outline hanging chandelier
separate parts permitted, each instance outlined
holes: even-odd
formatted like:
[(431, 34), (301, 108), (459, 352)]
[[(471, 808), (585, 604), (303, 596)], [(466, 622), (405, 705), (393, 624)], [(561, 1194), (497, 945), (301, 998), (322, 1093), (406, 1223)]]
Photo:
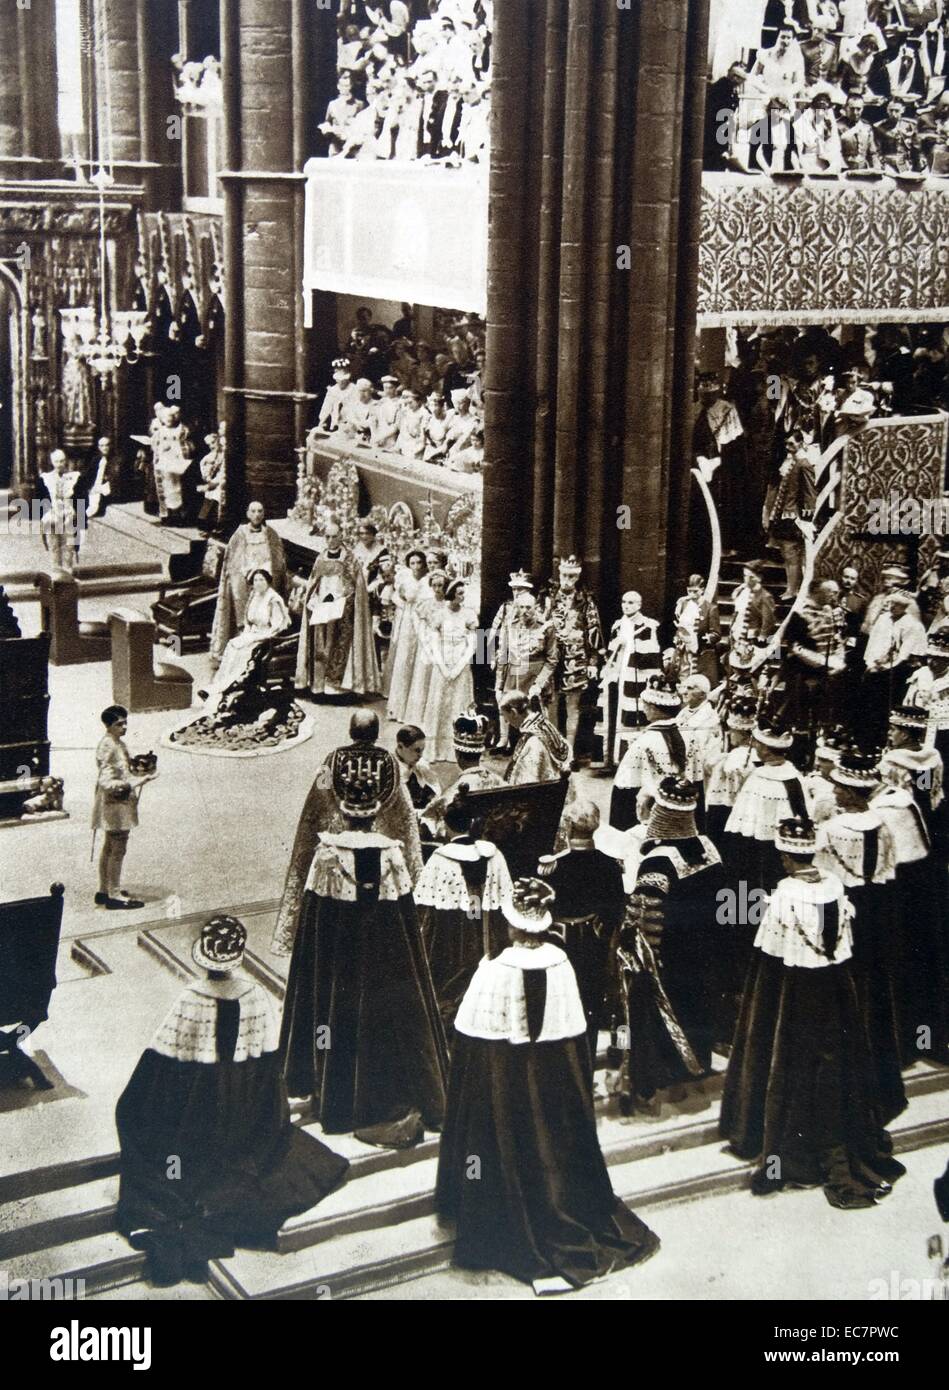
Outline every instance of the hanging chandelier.
[(111, 76), (108, 58), (108, 20), (106, 0), (94, 0), (93, 25), (98, 101), (97, 135), (98, 139), (97, 166), (91, 180), (98, 190), (98, 240), (98, 304), (60, 310), (61, 329), (66, 343), (75, 345), (80, 356), (104, 384), (114, 378), (123, 363), (133, 364), (139, 359), (144, 339), (150, 328), (146, 312), (141, 310), (122, 310), (109, 306), (106, 231), (106, 189), (114, 185), (112, 134)]

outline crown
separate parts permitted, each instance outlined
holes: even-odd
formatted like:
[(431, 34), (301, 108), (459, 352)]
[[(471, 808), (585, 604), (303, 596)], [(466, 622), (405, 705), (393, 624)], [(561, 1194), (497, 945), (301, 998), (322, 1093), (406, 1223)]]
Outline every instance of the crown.
[(350, 371), (351, 365), (350, 360), (345, 357), (340, 357), (333, 360), (332, 365), (333, 371)]
[(464, 711), (456, 717), (453, 723), (453, 742), (456, 750), (482, 752), (486, 746), (489, 729), (489, 721), (472, 707)]
[(650, 704), (655, 706), (675, 708), (681, 706), (681, 698), (672, 682), (665, 676), (660, 673), (655, 673), (648, 677), (640, 698), (643, 703)]
[(696, 785), (687, 779), (672, 776), (661, 779), (655, 794), (655, 804), (667, 810), (690, 813), (694, 813), (698, 806), (699, 799)]
[(878, 766), (879, 754), (864, 753), (859, 750), (847, 750), (840, 753), (838, 764), (832, 770), (830, 776), (833, 782), (840, 785), (869, 790), (879, 785), (881, 778)]
[(343, 814), (356, 819), (368, 819), (377, 815), (388, 803), (397, 790), (398, 778), (394, 758), (388, 751), (375, 745), (356, 745), (337, 750), (333, 756), (332, 777), (333, 790)]
[(949, 659), (949, 629), (942, 628), (929, 633), (927, 643), (927, 656)]
[(574, 577), (578, 577), (582, 571), (582, 561), (578, 560), (576, 556), (571, 554), (571, 555), (559, 561), (559, 570), (565, 574)]
[(552, 925), (551, 909), (556, 896), (552, 887), (537, 878), (519, 878), (513, 883), (511, 896), (502, 905), (502, 913), (509, 924), (524, 932), (541, 933)]
[(529, 573), (522, 569), (510, 574), (509, 585), (512, 589), (533, 589), (533, 579)]
[(739, 697), (731, 702), (726, 719), (726, 725), (730, 730), (752, 730), (756, 721), (756, 700)]
[(797, 817), (781, 821), (775, 834), (775, 847), (780, 851), (792, 854), (813, 855), (816, 851), (816, 830), (809, 818)]
[(890, 727), (896, 729), (902, 729), (925, 734), (928, 728), (928, 716), (926, 710), (915, 706), (904, 705), (894, 708), (891, 712), (889, 720)]
[(765, 746), (776, 749), (788, 749), (792, 747), (793, 741), (793, 733), (776, 725), (756, 723), (753, 729), (753, 738)]
[(231, 971), (237, 968), (243, 959), (247, 936), (246, 929), (241, 921), (231, 916), (219, 915), (209, 919), (202, 925), (200, 934), (192, 946), (192, 957), (197, 964), (208, 970)]

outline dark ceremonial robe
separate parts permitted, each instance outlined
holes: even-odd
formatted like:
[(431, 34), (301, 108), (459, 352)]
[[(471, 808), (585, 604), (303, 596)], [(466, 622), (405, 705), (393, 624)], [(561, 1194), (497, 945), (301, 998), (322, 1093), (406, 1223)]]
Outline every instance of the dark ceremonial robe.
[(313, 1095), (315, 1116), (326, 1133), (347, 1133), (390, 1124), (396, 1133), (400, 1122), (417, 1110), (430, 1130), (442, 1127), (448, 1063), (444, 1035), (411, 895), (412, 886), (399, 843), (368, 830), (321, 835), (306, 885), (302, 917), (290, 964), (280, 1040), (281, 1059), (290, 1095)]
[(898, 961), (896, 981), (897, 1012), (904, 1066), (921, 1058), (949, 1062), (949, 888), (944, 859), (932, 851), (923, 816), (907, 787), (884, 786), (874, 797), (870, 806), (888, 828), (894, 841), (896, 861), (896, 940)]
[(721, 860), (712, 842), (702, 835), (671, 842), (644, 840), (634, 889), (620, 934), (620, 960), (623, 967), (627, 1009), (629, 1095), (649, 1100), (657, 1090), (702, 1076), (710, 1070), (712, 1046), (716, 1039), (721, 1012), (723, 928), (716, 923), (716, 896), (725, 882)]
[(724, 1084), (719, 1131), (739, 1156), (747, 1160), (779, 1158), (781, 1182), (822, 1183), (845, 1193), (861, 1184), (854, 1169), (892, 1151), (876, 1084), (876, 1075), (851, 966), (853, 909), (838, 878), (822, 873), (818, 882), (784, 878), (771, 896), (755, 940), (752, 961)]
[(586, 1019), (592, 1076), (597, 1052), (598, 1033), (608, 988), (611, 945), (623, 918), (626, 902), (621, 864), (616, 860), (593, 847), (568, 849), (540, 860), (539, 873), (556, 893), (553, 934), (562, 940), (564, 950), (574, 970)]
[[(272, 949), (276, 954), (289, 955), (292, 951), (302, 910), (305, 885), (321, 834), (325, 832), (341, 832), (344, 827), (333, 788), (333, 770), (337, 759), (344, 759), (359, 751), (359, 745), (349, 745), (328, 755), (310, 790), (299, 821), (272, 940)], [(395, 791), (393, 796), (374, 819), (373, 824), (378, 833), (399, 841), (411, 879), (416, 882), (422, 868), (422, 854), (418, 822), (407, 788), (399, 783), (397, 760), (393, 756)]]
[(854, 908), (852, 967), (862, 1014), (877, 1075), (878, 1092), (887, 1122), (905, 1109), (906, 1099), (901, 1073), (901, 1046), (896, 1004), (896, 988), (898, 964), (896, 870), (895, 846), (889, 830), (873, 810), (862, 812), (841, 812), (820, 825), (815, 865), (840, 879)]
[[(456, 1223), (455, 1263), (466, 1268), (502, 1270), (523, 1281), (559, 1276), (575, 1287), (646, 1258), (658, 1248), (658, 1238), (614, 1195), (599, 1145), (587, 1070), (585, 1020), (573, 972), (563, 952), (550, 942), (533, 947), (509, 946), (495, 960), (482, 960), (457, 1014), (446, 1120), (440, 1145), (436, 1195), (437, 1214)], [(479, 1160), (477, 1180), (472, 1177), (472, 1156)]]
[[(780, 856), (774, 845), (774, 835), (781, 821), (793, 817), (809, 818), (803, 779), (795, 766), (786, 760), (778, 764), (761, 764), (753, 767), (739, 789), (721, 838), (722, 856), (727, 869), (728, 882), (740, 893), (742, 883), (748, 905), (760, 908), (761, 894), (771, 892), (783, 874)], [(730, 977), (726, 987), (726, 1010), (722, 1040), (730, 1041), (739, 1010), (760, 913), (748, 911), (745, 918), (728, 926), (730, 945), (725, 956)]]
[[(236, 1245), (273, 1248), (278, 1229), (291, 1216), (312, 1208), (341, 1181), (349, 1162), (291, 1123), (277, 1049), (277, 1024), (270, 998), (261, 986), (240, 974), (221, 980), (196, 981), (183, 992), (140, 1059), (118, 1103), (115, 1116), (122, 1153), (117, 1227), (149, 1255), (149, 1278), (162, 1285), (207, 1276), (206, 1260), (232, 1256)], [(176, 1171), (170, 1167), (170, 1155), (180, 1159)]]
[(484, 932), (486, 914), (498, 911), (512, 890), (511, 878), (504, 857), (495, 845), (465, 835), (457, 837), (436, 849), (425, 865), (417, 882), (414, 895), (438, 1004), (446, 1029), (452, 1024), (459, 1005), (485, 951)]

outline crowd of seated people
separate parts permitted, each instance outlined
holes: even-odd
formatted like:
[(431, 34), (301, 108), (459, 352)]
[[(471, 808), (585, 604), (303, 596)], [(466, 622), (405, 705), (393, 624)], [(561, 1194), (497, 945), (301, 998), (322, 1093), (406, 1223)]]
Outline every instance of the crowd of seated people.
[(492, 0), (380, 0), (375, 6), (366, 0), (342, 0), (338, 19), (337, 94), (329, 103), (320, 129), (327, 157), (366, 160), (418, 161), (449, 167), (488, 162)]
[(768, 174), (796, 173), (831, 176), (886, 174), (915, 179), (949, 176), (949, 9), (944, 0), (739, 0), (738, 4), (718, 2), (711, 37), (706, 139), (706, 168)]
[(462, 472), (477, 472), (483, 463), (484, 324), (473, 316), (442, 316), (433, 344), (417, 338), (411, 306), (402, 304), (402, 317), (390, 328), (374, 322), (369, 307), (360, 307), (343, 354), (333, 362), (333, 380), (325, 393), (316, 428), (371, 447)]
[[(872, 420), (892, 415), (924, 415), (949, 408), (949, 335), (944, 325), (883, 324), (873, 327), (848, 324), (831, 331), (826, 327), (730, 329), (722, 367), (699, 374), (693, 446), (696, 457), (721, 459), (711, 483), (722, 524), (724, 550), (763, 554), (768, 541), (781, 542), (782, 519), (773, 506), (788, 465), (801, 455), (812, 470), (840, 434), (853, 434)], [(799, 526), (795, 525), (791, 538), (799, 548)]]

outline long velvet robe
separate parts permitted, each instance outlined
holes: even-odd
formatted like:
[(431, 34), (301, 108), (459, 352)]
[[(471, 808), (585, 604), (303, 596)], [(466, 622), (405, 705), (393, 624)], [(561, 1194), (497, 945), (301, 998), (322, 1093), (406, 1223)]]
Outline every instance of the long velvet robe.
[(440, 1216), (457, 1224), (454, 1263), (467, 1268), (502, 1270), (523, 1281), (559, 1277), (576, 1287), (649, 1257), (658, 1247), (658, 1237), (614, 1195), (599, 1144), (589, 1082), (585, 1019), (572, 970), (562, 950), (549, 943), (534, 949), (509, 947), (494, 960), (482, 961), (462, 1004), (456, 1024), (446, 1119), (439, 1154), (435, 1205)]
[(279, 1227), (291, 1216), (311, 1208), (341, 1181), (349, 1162), (291, 1123), (276, 1047), (278, 1030), (269, 997), (257, 983), (237, 977), (223, 982), (203, 981), (186, 988), (140, 1059), (118, 1103), (116, 1120), (121, 1147), (121, 1176), (117, 1227), (149, 1255), (148, 1276), (159, 1285), (207, 1276), (206, 1260), (233, 1255), (235, 1246), (273, 1248)]
[(325, 1133), (346, 1133), (398, 1123), (417, 1110), (428, 1129), (439, 1129), (444, 1116), (447, 1057), (444, 1034), (411, 894), (411, 885), (399, 844), (371, 831), (323, 835), (314, 857), (290, 965), (280, 1040), (281, 1058), (290, 1095), (313, 1095), (315, 1113)]
[[(291, 955), (302, 911), (305, 884), (322, 832), (342, 832), (343, 823), (332, 787), (333, 754), (329, 754), (312, 785), (299, 820), (272, 940), (272, 950), (279, 955)], [(406, 785), (399, 784), (392, 798), (373, 821), (376, 831), (400, 842), (412, 883), (418, 879), (423, 863), (418, 822)]]

